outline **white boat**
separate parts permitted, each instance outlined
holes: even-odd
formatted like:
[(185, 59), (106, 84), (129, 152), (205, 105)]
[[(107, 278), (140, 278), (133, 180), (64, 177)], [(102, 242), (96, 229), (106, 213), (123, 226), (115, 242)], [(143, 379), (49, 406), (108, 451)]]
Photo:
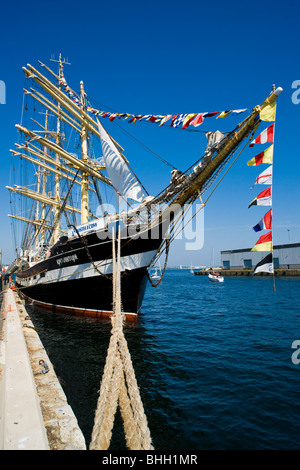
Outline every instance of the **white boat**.
[(152, 280), (155, 280), (160, 279), (161, 276), (157, 274), (157, 270), (155, 270), (155, 272), (150, 276)]
[(209, 273), (208, 276), (210, 280), (210, 281), (215, 282), (224, 282), (224, 278), (225, 277), (221, 276), (215, 272), (214, 257), (214, 248), (213, 251), (213, 262), (212, 273)]
[(208, 274), (208, 276), (210, 280), (210, 281), (215, 282), (224, 282), (224, 277), (219, 275), (215, 273), (211, 273), (213, 274)]
[(161, 279), (162, 273), (162, 271), (161, 266), (159, 261), (158, 266), (157, 268), (157, 266), (153, 267), (155, 270), (150, 275), (151, 280), (157, 280)]

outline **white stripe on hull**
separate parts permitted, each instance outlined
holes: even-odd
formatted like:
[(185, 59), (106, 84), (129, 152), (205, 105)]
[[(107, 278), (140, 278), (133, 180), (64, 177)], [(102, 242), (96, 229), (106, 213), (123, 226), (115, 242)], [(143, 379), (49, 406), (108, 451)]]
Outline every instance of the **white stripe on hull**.
[[(84, 278), (93, 277), (99, 275), (98, 269), (103, 275), (110, 275), (113, 271), (113, 266), (112, 259), (104, 260), (95, 263), (96, 269), (92, 263), (78, 264), (73, 266), (63, 267), (46, 272), (42, 277), (38, 274), (29, 278), (17, 279), (17, 282), (22, 286), (27, 287), (36, 285), (67, 281)], [(146, 267), (150, 264), (156, 253), (156, 249), (151, 251), (121, 257), (120, 264), (121, 272), (128, 270), (133, 270)]]

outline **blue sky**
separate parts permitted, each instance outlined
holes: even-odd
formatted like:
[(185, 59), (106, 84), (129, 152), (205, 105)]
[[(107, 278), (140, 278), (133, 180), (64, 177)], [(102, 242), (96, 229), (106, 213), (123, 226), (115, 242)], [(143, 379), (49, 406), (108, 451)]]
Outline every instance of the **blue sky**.
[[(298, 141), (300, 118), (300, 105), (292, 103), (293, 81), (300, 80), (299, 57), (299, 2), (256, 1), (246, 4), (240, 2), (160, 1), (145, 2), (137, 1), (41, 2), (33, 1), (21, 2), (17, 0), (1, 5), (1, 58), (0, 79), (6, 83), (6, 104), (0, 104), (0, 125), (1, 131), (0, 152), (1, 166), (0, 185), (1, 197), (0, 218), (1, 222), (0, 247), (3, 251), (4, 262), (12, 261), (13, 253), (11, 226), (7, 215), (10, 211), (8, 193), (4, 186), (9, 183), (10, 165), (10, 150), (18, 139), (14, 125), (20, 121), (24, 80), (22, 67), (29, 63), (37, 67), (39, 59), (48, 65), (51, 55), (67, 57), (72, 65), (65, 68), (66, 79), (73, 89), (78, 90), (80, 80), (84, 81), (87, 93), (96, 102), (121, 112), (141, 114), (173, 114), (243, 108), (251, 109), (269, 94), (273, 84), (284, 89), (278, 100), (275, 137), (273, 190), (274, 244), (300, 242), (299, 199), (300, 166)], [(203, 249), (196, 251), (185, 251), (183, 241), (174, 242), (169, 264), (211, 265), (213, 249), (218, 264), (220, 250), (248, 247), (252, 247), (259, 238), (252, 228), (266, 212), (266, 208), (256, 207), (248, 208), (248, 204), (264, 187), (251, 188), (257, 174), (266, 167), (247, 167), (246, 162), (263, 148), (257, 146), (244, 152), (210, 199), (205, 209), (205, 232)], [(124, 123), (124, 129), (133, 134), (147, 146), (181, 170), (188, 168), (205, 150), (205, 134), (188, 132), (175, 129), (160, 129), (155, 125)], [(125, 149), (125, 154), (150, 193), (155, 195), (169, 183), (171, 169), (135, 144), (115, 126), (110, 129)], [(230, 116), (224, 120), (208, 119), (198, 130), (231, 130), (239, 120)], [(260, 131), (268, 125), (261, 124)]]

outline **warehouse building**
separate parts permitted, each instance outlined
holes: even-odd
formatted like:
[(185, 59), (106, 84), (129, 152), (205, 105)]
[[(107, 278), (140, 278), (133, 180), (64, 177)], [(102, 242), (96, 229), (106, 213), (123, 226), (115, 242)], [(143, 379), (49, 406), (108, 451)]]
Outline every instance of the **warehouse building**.
[[(267, 252), (252, 252), (250, 247), (247, 249), (242, 249), (221, 251), (221, 258), (222, 268), (227, 270), (234, 269), (253, 269), (259, 261), (260, 261), (266, 256)], [(275, 269), (300, 269), (300, 243), (290, 244), (274, 245), (273, 250), (273, 261)]]

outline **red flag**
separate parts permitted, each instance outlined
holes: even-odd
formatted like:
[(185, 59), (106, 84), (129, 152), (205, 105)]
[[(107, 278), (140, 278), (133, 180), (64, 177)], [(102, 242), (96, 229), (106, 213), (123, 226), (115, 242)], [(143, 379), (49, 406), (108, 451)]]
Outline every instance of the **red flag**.
[(153, 123), (154, 123), (158, 116), (157, 115), (153, 115), (146, 120), (148, 120)]
[(191, 123), (195, 117), (196, 116), (195, 112), (194, 114), (188, 114), (185, 119), (184, 119), (182, 128), (184, 129), (188, 127)]
[(257, 155), (247, 162), (247, 165), (250, 166), (257, 166), (263, 163), (265, 163), (272, 164), (273, 160), (273, 149), (274, 145), (272, 143), (272, 145), (262, 152)]
[(166, 115), (161, 121), (159, 125), (160, 126), (161, 126), (166, 122), (173, 116), (171, 115)]
[(255, 146), (253, 145), (255, 144), (263, 144), (269, 142), (269, 143), (273, 143), (274, 141), (274, 128), (275, 124), (273, 124), (267, 128), (263, 131), (250, 143), (249, 147)]
[(172, 127), (175, 120), (179, 115), (173, 115), (173, 116), (170, 126)]
[(191, 122), (190, 125), (192, 125), (196, 127), (202, 124), (204, 119), (203, 117), (203, 113), (199, 113)]
[(261, 236), (258, 240), (255, 245), (251, 250), (252, 251), (272, 251), (272, 233), (271, 231)]
[(249, 204), (248, 208), (249, 208), (253, 205), (261, 205), (265, 206), (272, 205), (272, 200), (271, 189), (272, 187), (270, 186), (263, 191)]
[(254, 231), (256, 232), (267, 229), (269, 230), (272, 229), (272, 209), (270, 209), (258, 223), (253, 228)]

